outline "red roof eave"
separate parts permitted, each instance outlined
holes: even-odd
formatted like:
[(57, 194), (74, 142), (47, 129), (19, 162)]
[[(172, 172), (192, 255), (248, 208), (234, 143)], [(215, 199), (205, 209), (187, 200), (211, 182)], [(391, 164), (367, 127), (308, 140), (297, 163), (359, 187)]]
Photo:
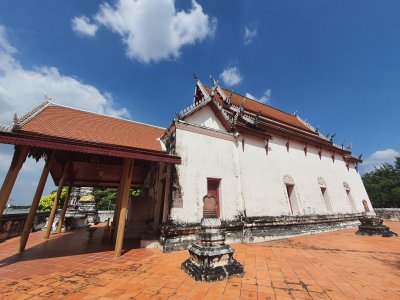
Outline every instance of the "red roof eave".
[(176, 164), (181, 164), (181, 158), (177, 156), (172, 155), (159, 151), (135, 148), (128, 147), (108, 144), (104, 144), (91, 142), (45, 136), (30, 133), (28, 134), (20, 132), (0, 132), (0, 143), (46, 148), (49, 149), (87, 153), (119, 157), (138, 159), (161, 162)]

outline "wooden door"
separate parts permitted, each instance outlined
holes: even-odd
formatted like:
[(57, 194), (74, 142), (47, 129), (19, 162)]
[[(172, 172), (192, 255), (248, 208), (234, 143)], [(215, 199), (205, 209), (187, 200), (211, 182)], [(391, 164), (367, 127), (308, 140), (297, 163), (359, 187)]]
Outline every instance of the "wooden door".
[(208, 178), (207, 179), (207, 188), (208, 194), (210, 194), (214, 196), (216, 200), (217, 206), (217, 211), (219, 218), (220, 216), (220, 201), (219, 197), (220, 191), (219, 193), (220, 185), (220, 179)]

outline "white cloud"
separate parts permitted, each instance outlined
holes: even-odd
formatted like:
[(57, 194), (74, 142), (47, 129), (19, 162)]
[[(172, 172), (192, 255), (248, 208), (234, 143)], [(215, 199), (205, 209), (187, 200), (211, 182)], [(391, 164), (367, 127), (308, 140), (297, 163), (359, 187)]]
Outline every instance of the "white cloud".
[(237, 67), (229, 67), (225, 69), (224, 69), (222, 73), (221, 72), (220, 77), (226, 85), (231, 86), (235, 85), (239, 83), (243, 80), (243, 78), (239, 71)]
[(248, 25), (250, 26), (245, 26), (245, 30), (243, 38), (244, 38), (244, 44), (246, 45), (252, 43), (253, 39), (257, 36), (257, 29), (253, 26), (255, 25)]
[[(0, 25), (0, 123), (7, 124), (11, 123), (14, 112), (16, 112), (20, 115), (31, 109), (43, 100), (43, 90), (52, 97), (55, 102), (96, 112), (117, 116), (130, 116), (126, 108), (117, 108), (110, 94), (101, 92), (94, 86), (82, 83), (79, 79), (61, 74), (57, 68), (48, 66), (41, 66), (34, 69), (25, 69), (14, 56), (17, 51), (10, 43), (7, 37), (5, 26)], [(13, 190), (11, 196), (15, 204), (30, 204), (36, 188), (32, 186), (32, 182), (37, 182), (44, 164), (43, 159), (37, 163), (32, 159), (27, 159), (23, 167), (20, 172)], [(9, 168), (13, 153), (13, 146), (0, 144), (0, 184), (2, 183)], [(45, 195), (54, 189), (54, 184), (49, 176), (46, 185), (44, 193)]]
[(379, 150), (375, 152), (371, 155), (364, 161), (362, 165), (365, 171), (365, 172), (369, 172), (373, 170), (374, 170), (375, 167), (379, 167), (385, 163), (393, 164), (395, 161), (395, 157), (396, 157), (400, 156), (400, 152), (397, 151), (393, 149), (388, 149), (384, 150)]
[[(104, 26), (120, 36), (126, 47), (126, 55), (131, 59), (136, 59), (141, 62), (148, 63), (152, 61), (157, 62), (161, 60), (177, 58), (181, 55), (181, 48), (186, 45), (192, 45), (205, 39), (205, 38), (214, 36), (217, 24), (217, 20), (204, 13), (202, 8), (196, 1), (192, 0), (192, 7), (187, 11), (177, 11), (174, 0), (153, 0), (149, 1), (141, 0), (118, 0), (116, 4), (112, 5), (108, 3), (101, 4), (97, 13), (94, 17), (97, 26)], [(85, 29), (88, 24), (88, 19), (81, 19)]]
[(253, 96), (252, 94), (248, 93), (245, 94), (245, 97), (258, 101), (262, 103), (266, 103), (270, 101), (272, 91), (269, 89), (267, 89), (260, 98)]
[(7, 124), (11, 123), (13, 114), (16, 112), (20, 115), (27, 112), (35, 106), (42, 102), (44, 97), (43, 92), (47, 94), (52, 98), (54, 102), (99, 113), (122, 117), (129, 117), (129, 113), (126, 108), (117, 108), (114, 101), (109, 93), (99, 91), (96, 87), (84, 83), (75, 77), (68, 76), (61, 74), (57, 68), (49, 66), (42, 66), (32, 69), (25, 69), (14, 56), (16, 49), (12, 47), (8, 41), (5, 27), (0, 24), (0, 123)]
[(249, 93), (245, 93), (245, 97), (253, 100), (256, 100), (256, 97)]
[(81, 35), (85, 36), (94, 37), (99, 27), (95, 24), (91, 24), (89, 19), (88, 18), (84, 16), (79, 16), (81, 17), (76, 17), (71, 20), (71, 24), (74, 31)]

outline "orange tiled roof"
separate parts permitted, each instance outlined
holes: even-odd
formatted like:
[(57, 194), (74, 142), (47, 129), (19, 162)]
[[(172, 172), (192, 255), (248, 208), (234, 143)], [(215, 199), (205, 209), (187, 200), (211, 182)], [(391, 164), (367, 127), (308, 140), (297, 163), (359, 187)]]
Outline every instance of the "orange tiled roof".
[(160, 143), (157, 139), (163, 135), (164, 129), (148, 125), (84, 111), (54, 104), (50, 104), (20, 128), (21, 131), (39, 134), (54, 137), (120, 146), (144, 149), (145, 150), (162, 151)]
[[(307, 131), (312, 132), (312, 130), (304, 124), (296, 117), (292, 115), (279, 110), (267, 105), (248, 98), (236, 93), (232, 92), (231, 102), (236, 106), (240, 106), (245, 98), (244, 109), (253, 112), (255, 114), (262, 110), (261, 115), (267, 118), (275, 120), (283, 123), (288, 124)], [(230, 96), (231, 92), (227, 90), (222, 88), (223, 92), (228, 96)], [(207, 87), (206, 88), (207, 93), (210, 93), (211, 89)]]

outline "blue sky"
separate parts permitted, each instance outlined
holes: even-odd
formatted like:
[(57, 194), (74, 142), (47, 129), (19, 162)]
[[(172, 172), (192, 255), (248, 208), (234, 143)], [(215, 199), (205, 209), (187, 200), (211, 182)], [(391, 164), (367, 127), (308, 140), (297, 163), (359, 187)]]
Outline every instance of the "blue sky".
[[(166, 127), (177, 112), (191, 104), (194, 88), (193, 71), (205, 84), (210, 84), (209, 75), (215, 76), (222, 86), (242, 94), (248, 94), (277, 108), (292, 113), (296, 111), (305, 119), (324, 133), (337, 133), (335, 143), (353, 143), (353, 153), (367, 159), (363, 171), (368, 170), (385, 161), (391, 161), (400, 152), (399, 125), (398, 121), (400, 90), (400, 1), (327, 1), (321, 0), (293, 1), (170, 1), (166, 0), (135, 1), (0, 1), (0, 123), (9, 124), (15, 111), (21, 114), (43, 101), (43, 92), (48, 94), (55, 102)], [(11, 197), (18, 203), (29, 203), (42, 165), (27, 161)], [(4, 179), (13, 147), (0, 145), (0, 182)], [(46, 192), (54, 188), (49, 181)]]

